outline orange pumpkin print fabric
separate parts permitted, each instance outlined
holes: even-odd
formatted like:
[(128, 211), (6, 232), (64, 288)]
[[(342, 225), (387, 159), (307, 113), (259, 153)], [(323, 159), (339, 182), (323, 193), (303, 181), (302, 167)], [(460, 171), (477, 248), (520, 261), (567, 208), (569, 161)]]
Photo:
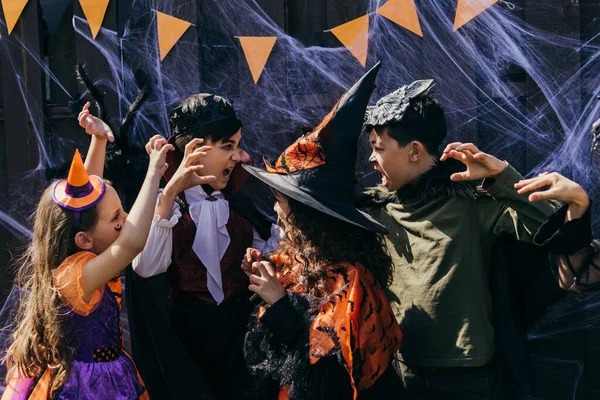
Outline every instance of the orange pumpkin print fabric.
[[(355, 400), (359, 392), (372, 386), (388, 367), (394, 354), (401, 347), (402, 333), (383, 289), (372, 274), (359, 264), (341, 263), (330, 267), (328, 274), (327, 288), (330, 295), (325, 298), (316, 317), (310, 327), (310, 365), (318, 363), (322, 358), (341, 354), (345, 368), (350, 376)], [(306, 291), (298, 282), (300, 267), (290, 268), (281, 264), (287, 259), (277, 255), (272, 259), (278, 266), (278, 277), (287, 290), (297, 292)], [(286, 399), (285, 388), (278, 398)]]

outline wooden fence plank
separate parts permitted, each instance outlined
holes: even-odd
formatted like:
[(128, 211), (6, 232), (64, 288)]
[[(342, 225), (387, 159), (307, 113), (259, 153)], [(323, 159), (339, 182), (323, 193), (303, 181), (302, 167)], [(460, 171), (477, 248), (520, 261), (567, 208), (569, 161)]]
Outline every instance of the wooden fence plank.
[[(113, 82), (113, 80), (110, 74), (110, 63), (94, 44), (88, 41), (88, 39), (78, 34), (75, 34), (75, 40), (76, 60), (86, 66), (86, 71), (91, 79), (94, 81), (104, 77)], [(118, 93), (104, 87), (100, 87), (101, 91), (105, 93), (105, 103), (108, 115), (114, 119), (113, 126), (119, 122), (120, 116), (118, 98)], [(108, 6), (102, 27), (113, 31), (117, 31), (117, 1), (111, 1)], [(102, 45), (108, 52), (116, 57), (119, 53), (119, 49), (117, 45), (109, 44), (105, 41)], [(74, 10), (74, 15), (85, 20), (80, 4), (77, 1)], [(101, 30), (95, 40), (103, 40), (104, 33)], [(90, 29), (86, 27), (83, 29)]]
[[(4, 101), (3, 145), (0, 149), (4, 153), (5, 167), (5, 183), (1, 209), (5, 212), (21, 216), (30, 214), (37, 198), (34, 194), (39, 194), (39, 184), (32, 180), (24, 180), (25, 174), (38, 166), (38, 139), (34, 127), (43, 121), (43, 104), (42, 75), (40, 66), (18, 42), (17, 37), (34, 54), (40, 54), (40, 32), (39, 28), (40, 10), (37, 2), (28, 2), (11, 36), (7, 36), (5, 31), (1, 33), (3, 42), (0, 48), (0, 67), (3, 73), (1, 77)], [(0, 254), (0, 265), (6, 266), (11, 258), (10, 251), (20, 248), (23, 243), (13, 235), (2, 228), (3, 247)], [(11, 268), (1, 268), (0, 273), (1, 290), (5, 293), (11, 282)]]
[[(564, 37), (576, 40), (580, 38), (579, 11), (576, 2), (569, 2), (562, 0), (546, 0), (544, 4), (527, 2), (527, 9), (525, 15), (525, 21), (533, 27), (560, 35)], [(560, 73), (565, 74), (573, 74), (568, 87), (562, 88), (555, 101), (565, 94), (572, 93), (567, 104), (564, 104), (558, 107), (571, 107), (574, 112), (579, 114), (581, 107), (580, 101), (581, 81), (577, 72), (580, 68), (580, 60), (578, 56), (574, 56), (572, 50), (559, 46), (550, 44), (539, 46), (537, 50), (541, 52), (548, 63)], [(536, 82), (529, 75), (526, 81), (528, 97), (528, 111), (535, 115), (539, 109), (547, 104), (547, 99), (545, 94), (538, 90)], [(538, 150), (539, 143), (534, 143), (530, 140), (527, 149), (527, 169), (530, 170), (543, 161), (543, 157)], [(551, 112), (546, 115), (548, 131), (552, 131), (551, 127), (560, 127), (559, 121)], [(560, 144), (561, 138), (554, 138), (556, 142)]]
[[(3, 106), (4, 102), (3, 93), (3, 85), (2, 80), (3, 82), (2, 75), (3, 77), (2, 63), (0, 63), (0, 121), (4, 120), (3, 119)], [(2, 49), (0, 45), (0, 54), (2, 54)]]
[(320, 0), (288, 0), (288, 4), (287, 25), (289, 34), (293, 35), (304, 34), (310, 34), (328, 29), (327, 22), (327, 5), (326, 1)]
[(49, 68), (57, 79), (59, 83), (54, 82), (51, 78), (46, 84), (50, 92), (48, 102), (50, 104), (68, 105), (77, 98), (78, 89), (74, 66), (76, 65), (75, 36), (72, 22), (73, 10), (73, 6), (69, 5), (64, 14), (56, 34), (46, 36), (46, 52)]
[[(190, 22), (197, 26), (191, 26), (178, 41), (169, 54), (158, 67), (162, 77), (162, 90), (179, 90), (178, 95), (174, 103), (166, 104), (163, 111), (167, 113), (178, 103), (189, 96), (206, 90), (206, 85), (210, 86), (222, 83), (221, 79), (214, 76), (211, 71), (219, 69), (213, 65), (204, 65), (203, 60), (211, 58), (212, 54), (205, 46), (203, 33), (205, 29), (204, 23), (199, 23), (198, 19), (204, 8), (209, 5), (202, 2), (192, 2), (181, 0), (172, 2), (172, 7), (160, 10)], [(163, 133), (168, 136), (170, 127), (164, 126), (167, 131)]]
[(286, 0), (258, 0), (257, 2), (261, 7), (274, 22), (281, 27), (282, 31), (287, 29), (287, 22), (285, 17), (286, 7)]
[(366, 0), (356, 0), (350, 2), (346, 0), (326, 0), (326, 13), (327, 25), (329, 29), (365, 15), (367, 13), (368, 1)]

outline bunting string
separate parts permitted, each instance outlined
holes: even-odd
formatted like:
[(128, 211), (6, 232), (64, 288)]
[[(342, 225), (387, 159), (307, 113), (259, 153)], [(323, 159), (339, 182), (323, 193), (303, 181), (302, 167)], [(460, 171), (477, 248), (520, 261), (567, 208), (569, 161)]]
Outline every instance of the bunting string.
[[(389, 0), (373, 13), (369, 13), (350, 21), (325, 31), (331, 32), (362, 66), (366, 66), (369, 42), (369, 22), (372, 15), (379, 15), (417, 35), (423, 37), (417, 9), (413, 0)], [(239, 41), (253, 80), (257, 85), (279, 36), (235, 36)], [(153, 9), (156, 14), (157, 32), (160, 62), (162, 62), (191, 26), (195, 25), (190, 22)], [(457, 0), (457, 5), (454, 26), (455, 31), (500, 1), (498, 0)], [(92, 36), (95, 40), (100, 31), (110, 0), (78, 0), (90, 27)], [(55, 32), (69, 2), (74, 0), (39, 0), (50, 31)], [(4, 13), (9, 34), (11, 34), (29, 0), (0, 0)]]

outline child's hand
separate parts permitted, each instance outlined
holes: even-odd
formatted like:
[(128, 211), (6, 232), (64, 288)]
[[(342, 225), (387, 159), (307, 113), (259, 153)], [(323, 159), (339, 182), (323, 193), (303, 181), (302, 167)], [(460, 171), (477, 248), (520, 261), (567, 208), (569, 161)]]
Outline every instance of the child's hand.
[(196, 138), (186, 145), (183, 159), (176, 172), (171, 178), (165, 188), (163, 193), (165, 196), (174, 198), (182, 191), (189, 188), (204, 184), (209, 184), (216, 181), (216, 177), (212, 175), (206, 176), (201, 176), (197, 174), (205, 167), (200, 164), (201, 158), (206, 156), (208, 151), (212, 150), (212, 146), (207, 146), (197, 147), (203, 143), (203, 139)]
[(454, 181), (462, 181), (477, 180), (494, 177), (500, 174), (506, 168), (507, 163), (500, 160), (493, 156), (483, 152), (477, 148), (474, 144), (470, 143), (464, 144), (459, 142), (455, 142), (447, 145), (439, 161), (444, 161), (450, 158), (457, 159), (467, 166), (467, 171), (452, 174), (450, 178)]
[(521, 180), (514, 185), (519, 194), (525, 194), (543, 188), (546, 190), (531, 193), (528, 198), (530, 202), (536, 202), (551, 199), (558, 200), (569, 204), (569, 220), (581, 217), (585, 212), (589, 206), (590, 201), (588, 195), (580, 185), (556, 172), (550, 173), (546, 172), (533, 178)]
[(258, 273), (249, 275), (251, 284), (250, 284), (248, 289), (256, 293), (267, 303), (271, 305), (278, 301), (280, 299), (285, 296), (286, 291), (277, 277), (273, 266), (268, 261), (254, 262), (252, 266)]
[(163, 137), (159, 135), (154, 135), (150, 140), (146, 146), (146, 149), (150, 157), (150, 160), (148, 168), (148, 173), (155, 173), (159, 175), (157, 176), (162, 176), (168, 167), (168, 165), (166, 162), (166, 156), (168, 152), (174, 150), (174, 146), (168, 143)]
[(253, 263), (258, 262), (264, 261), (264, 257), (261, 251), (253, 248), (248, 248), (244, 257), (242, 261), (242, 270), (249, 276), (254, 273), (256, 273), (256, 269), (253, 265)]
[(82, 110), (79, 114), (78, 119), (80, 126), (85, 129), (86, 133), (95, 136), (99, 140), (107, 140), (113, 143), (114, 139), (114, 135), (109, 126), (100, 119), (90, 114), (89, 110), (90, 102), (87, 102), (84, 106)]

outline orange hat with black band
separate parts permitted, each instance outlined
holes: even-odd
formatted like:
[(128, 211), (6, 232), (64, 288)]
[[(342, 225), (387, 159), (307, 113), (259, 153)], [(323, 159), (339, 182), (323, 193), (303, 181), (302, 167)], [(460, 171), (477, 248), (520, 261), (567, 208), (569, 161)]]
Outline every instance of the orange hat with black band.
[(60, 180), (55, 185), (53, 191), (53, 201), (62, 208), (73, 212), (73, 234), (77, 233), (79, 229), (80, 212), (95, 206), (101, 200), (105, 193), (106, 189), (105, 183), (100, 177), (93, 175), (89, 175), (85, 169), (81, 154), (76, 149), (67, 179)]

